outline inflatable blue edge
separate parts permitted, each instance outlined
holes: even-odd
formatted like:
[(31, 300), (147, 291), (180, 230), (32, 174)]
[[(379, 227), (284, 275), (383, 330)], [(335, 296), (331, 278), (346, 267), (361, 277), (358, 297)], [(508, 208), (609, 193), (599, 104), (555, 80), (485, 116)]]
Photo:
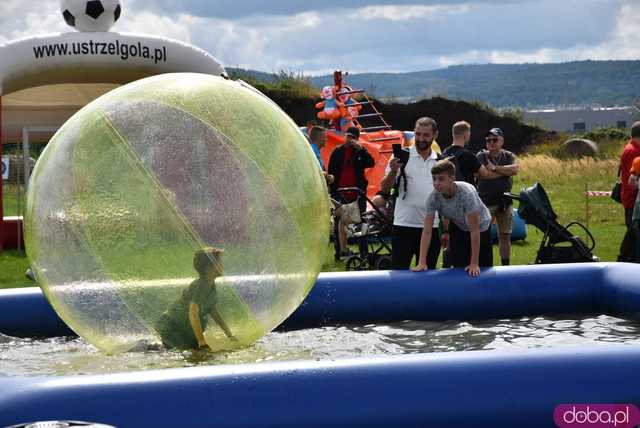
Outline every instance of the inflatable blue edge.
[[(153, 426), (158, 427), (301, 427), (354, 426), (381, 427), (555, 427), (553, 411), (561, 403), (617, 403), (640, 404), (640, 346), (626, 345), (605, 346), (513, 351), (479, 351), (424, 354), (329, 361), (305, 361), (160, 370), (95, 376), (33, 377), (0, 377), (0, 426), (43, 420), (83, 420), (123, 427)], [(640, 318), (640, 266), (618, 263), (499, 267), (483, 271), (481, 277), (473, 279), (458, 269), (421, 273), (399, 272), (322, 273), (306, 301), (280, 328), (297, 329), (330, 325), (379, 323), (406, 320), (474, 320), (528, 316), (605, 314), (630, 319)], [(54, 336), (71, 334), (51, 309), (38, 289), (17, 289), (0, 292), (0, 333), (16, 336)]]

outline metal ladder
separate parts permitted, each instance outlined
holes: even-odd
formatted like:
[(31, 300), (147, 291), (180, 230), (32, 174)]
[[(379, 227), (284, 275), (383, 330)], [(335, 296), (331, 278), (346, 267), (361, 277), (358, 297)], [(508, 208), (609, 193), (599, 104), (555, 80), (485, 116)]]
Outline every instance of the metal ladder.
[[(339, 93), (342, 95), (349, 94), (347, 95), (361, 94), (364, 98), (365, 101), (360, 101), (352, 104), (349, 106), (369, 106), (372, 112), (360, 114), (356, 117), (353, 117), (353, 121), (356, 126), (362, 130), (360, 131), (368, 132), (384, 130), (387, 131), (393, 128), (387, 123), (382, 114), (376, 107), (373, 101), (368, 96), (364, 90), (360, 89)], [(362, 118), (369, 119), (378, 119), (379, 125), (369, 126), (365, 127), (361, 122)], [(375, 142), (397, 140), (399, 137), (381, 137), (379, 138), (371, 139), (370, 142)]]

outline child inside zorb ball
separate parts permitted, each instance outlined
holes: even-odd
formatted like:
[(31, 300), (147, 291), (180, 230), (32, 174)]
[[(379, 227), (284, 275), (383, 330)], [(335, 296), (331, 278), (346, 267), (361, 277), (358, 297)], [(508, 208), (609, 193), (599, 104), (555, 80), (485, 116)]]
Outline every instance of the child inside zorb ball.
[(209, 75), (182, 73), (160, 75), (127, 84), (91, 102), (65, 123), (41, 155), (30, 180), (25, 227), (26, 248), (38, 282), (59, 316), (79, 335), (105, 352), (116, 353), (162, 342), (168, 347), (231, 350), (252, 344), (282, 322), (298, 307), (313, 285), (323, 261), (329, 237), (329, 205), (324, 180), (312, 150), (294, 122), (260, 93), (244, 84)]
[(165, 346), (186, 349), (202, 348), (209, 349), (204, 337), (203, 332), (210, 316), (231, 340), (237, 340), (222, 317), (217, 307), (218, 302), (216, 284), (216, 279), (223, 274), (221, 257), (224, 251), (213, 247), (207, 247), (195, 253), (193, 262), (195, 270), (199, 273), (198, 279), (194, 280), (177, 301), (165, 311), (159, 320), (156, 328)]

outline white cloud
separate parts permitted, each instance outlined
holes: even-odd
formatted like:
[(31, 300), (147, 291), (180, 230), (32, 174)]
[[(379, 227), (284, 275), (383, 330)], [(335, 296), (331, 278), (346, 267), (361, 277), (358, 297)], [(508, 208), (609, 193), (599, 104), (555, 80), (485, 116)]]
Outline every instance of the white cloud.
[(70, 28), (66, 24), (63, 19), (60, 11), (58, 2), (26, 2), (19, 0), (2, 0), (2, 13), (0, 16), (0, 42), (6, 42), (11, 40), (24, 38), (43, 33), (48, 33), (63, 32)]
[(437, 64), (442, 67), (458, 64), (483, 63), (508, 64), (521, 63), (544, 63), (589, 60), (640, 60), (640, 33), (634, 25), (640, 21), (640, 4), (627, 3), (622, 5), (619, 11), (614, 28), (607, 39), (603, 42), (592, 46), (581, 44), (563, 49), (545, 47), (538, 49), (520, 51), (506, 50), (471, 50), (449, 56), (441, 56), (437, 58)]
[(352, 19), (373, 20), (404, 21), (418, 19), (425, 19), (430, 20), (437, 19), (441, 19), (449, 15), (455, 15), (467, 13), (471, 9), (469, 5), (435, 5), (431, 6), (427, 5), (387, 5), (383, 6), (369, 6), (356, 10), (349, 15)]
[[(640, 59), (640, 32), (636, 28), (640, 18), (640, 3), (636, 0), (568, 0), (564, 2), (545, 0), (494, 3), (478, 1), (448, 5), (443, 1), (429, 5), (403, 4), (373, 5), (339, 9), (312, 10), (290, 15), (252, 15), (246, 18), (232, 18), (198, 17), (185, 13), (167, 15), (164, 8), (146, 2), (148, 9), (140, 9), (140, 0), (131, 0), (124, 3), (123, 15), (112, 31), (152, 34), (193, 44), (210, 52), (226, 65), (270, 71), (302, 69), (305, 73), (320, 74), (338, 67), (355, 72), (387, 71), (394, 72), (424, 70), (466, 63), (490, 63), (554, 62), (589, 59)], [(0, 16), (0, 42), (44, 33), (72, 31), (63, 21), (57, 1), (29, 2), (22, 0), (0, 0), (3, 12)], [(588, 11), (575, 10), (577, 4)], [(189, 2), (184, 2), (184, 10), (188, 10)]]
[(310, 31), (321, 31), (322, 18), (317, 12), (306, 12), (295, 15), (263, 18), (251, 18), (244, 20), (228, 20), (205, 18), (195, 18), (190, 28), (195, 38), (194, 42), (198, 45), (205, 46), (213, 55), (222, 60), (225, 65), (229, 66), (274, 71), (302, 68), (305, 62), (305, 56), (315, 54), (308, 51), (298, 52), (301, 56), (293, 49), (287, 49), (288, 45), (295, 42), (296, 38), (306, 34)]
[(175, 39), (187, 43), (191, 43), (192, 38), (191, 27), (197, 24), (200, 19), (186, 14), (182, 14), (175, 17), (164, 16), (148, 11), (125, 11), (122, 18), (113, 27), (112, 31), (136, 33), (141, 33)]
[(638, 30), (638, 23), (640, 20), (640, 4), (630, 2), (621, 6), (615, 29), (610, 40), (606, 43), (590, 48), (586, 48), (580, 53), (583, 59), (640, 59), (640, 33)]

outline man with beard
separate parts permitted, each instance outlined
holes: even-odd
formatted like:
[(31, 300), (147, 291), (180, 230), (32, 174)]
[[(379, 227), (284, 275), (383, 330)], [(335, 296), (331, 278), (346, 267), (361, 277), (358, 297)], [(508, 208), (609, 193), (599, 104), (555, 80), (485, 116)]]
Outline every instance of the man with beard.
[[(440, 157), (431, 147), (438, 134), (438, 127), (436, 121), (429, 117), (422, 117), (415, 123), (415, 144), (407, 149), (409, 154), (403, 167), (403, 160), (395, 157), (391, 158), (387, 166), (384, 177), (381, 182), (381, 191), (387, 193), (395, 185), (397, 189), (392, 236), (392, 269), (408, 269), (414, 256), (417, 262), (419, 255), (420, 243), (426, 210), (426, 202), (429, 196), (434, 191), (431, 170)], [(429, 268), (435, 269), (440, 251), (440, 239), (438, 231), (438, 220), (436, 216), (433, 225), (432, 239), (427, 260)]]

